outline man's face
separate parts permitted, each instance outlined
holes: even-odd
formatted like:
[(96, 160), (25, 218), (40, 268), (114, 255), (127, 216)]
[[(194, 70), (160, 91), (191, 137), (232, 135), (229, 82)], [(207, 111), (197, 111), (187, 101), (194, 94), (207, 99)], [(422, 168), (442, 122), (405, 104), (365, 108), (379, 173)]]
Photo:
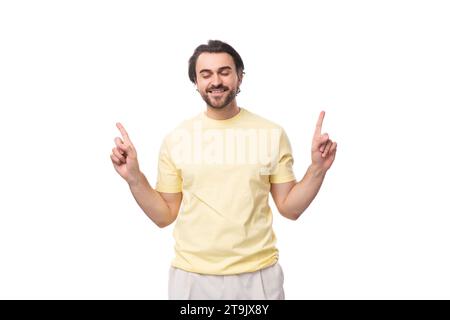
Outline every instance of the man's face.
[(228, 105), (235, 97), (240, 84), (240, 83), (232, 56), (226, 53), (203, 53), (198, 56), (196, 67), (197, 88), (205, 102), (212, 108), (220, 109)]

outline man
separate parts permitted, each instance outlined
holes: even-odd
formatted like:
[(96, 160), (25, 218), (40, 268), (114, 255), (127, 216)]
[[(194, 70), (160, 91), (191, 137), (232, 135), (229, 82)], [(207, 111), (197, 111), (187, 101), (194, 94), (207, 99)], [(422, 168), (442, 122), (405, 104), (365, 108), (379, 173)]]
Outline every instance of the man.
[(278, 260), (275, 235), (272, 229), (272, 213), (268, 203), (268, 195), (270, 191), (279, 212), (285, 217), (294, 220), (298, 219), (315, 197), (335, 157), (337, 144), (331, 141), (328, 135), (320, 133), (325, 112), (320, 113), (313, 137), (311, 154), (312, 162), (302, 180), (297, 183), (292, 168), (293, 160), (291, 148), (288, 138), (282, 127), (237, 105), (236, 99), (244, 74), (244, 64), (239, 54), (229, 45), (223, 42), (210, 40), (207, 44), (198, 46), (189, 61), (189, 77), (206, 103), (206, 111), (181, 123), (165, 137), (160, 149), (156, 187), (153, 189), (139, 168), (136, 151), (124, 127), (117, 122), (122, 138), (115, 138), (116, 147), (112, 149), (111, 159), (115, 169), (127, 182), (136, 201), (149, 218), (161, 228), (177, 220), (174, 230), (175, 246), (175, 257), (170, 268), (169, 279), (169, 299), (284, 299), (283, 272)]

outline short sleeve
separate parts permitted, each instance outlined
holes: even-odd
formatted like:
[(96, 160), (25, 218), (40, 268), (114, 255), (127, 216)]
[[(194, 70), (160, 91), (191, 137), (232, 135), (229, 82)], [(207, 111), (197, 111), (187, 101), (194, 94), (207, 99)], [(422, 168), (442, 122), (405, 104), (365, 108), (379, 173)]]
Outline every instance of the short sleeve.
[(160, 149), (158, 163), (158, 173), (156, 187), (155, 189), (160, 192), (173, 193), (177, 193), (182, 191), (182, 179), (180, 170), (177, 169), (171, 158), (168, 146), (165, 138)]
[(275, 168), (269, 178), (270, 183), (282, 183), (291, 181), (295, 180), (295, 176), (293, 170), (293, 166), (294, 160), (292, 155), (292, 151), (291, 147), (290, 142), (284, 130), (281, 130), (279, 142), (279, 151)]

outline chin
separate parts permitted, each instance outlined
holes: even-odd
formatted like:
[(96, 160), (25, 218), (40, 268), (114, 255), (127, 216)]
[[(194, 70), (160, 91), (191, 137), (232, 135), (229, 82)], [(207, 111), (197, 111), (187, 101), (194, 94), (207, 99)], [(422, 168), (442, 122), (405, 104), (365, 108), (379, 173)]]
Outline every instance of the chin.
[(208, 103), (208, 107), (209, 106), (215, 109), (222, 109), (226, 107), (226, 105), (220, 105), (218, 106), (212, 105)]

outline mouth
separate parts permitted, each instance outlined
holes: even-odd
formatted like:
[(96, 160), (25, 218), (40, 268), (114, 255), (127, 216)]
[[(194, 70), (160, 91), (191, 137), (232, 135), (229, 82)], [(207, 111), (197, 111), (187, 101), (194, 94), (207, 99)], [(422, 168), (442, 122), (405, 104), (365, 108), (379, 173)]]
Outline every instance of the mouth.
[(212, 95), (214, 97), (218, 97), (223, 95), (227, 90), (228, 89), (211, 89), (213, 90), (208, 90), (208, 93)]

